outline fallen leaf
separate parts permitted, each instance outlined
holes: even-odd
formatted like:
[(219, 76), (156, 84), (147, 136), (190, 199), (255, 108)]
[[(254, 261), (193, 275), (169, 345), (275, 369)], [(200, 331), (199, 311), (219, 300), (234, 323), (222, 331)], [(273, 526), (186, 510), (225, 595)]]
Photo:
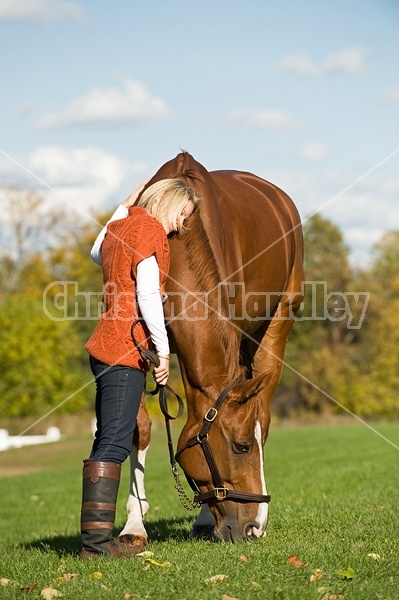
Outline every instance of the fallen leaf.
[(243, 555), (240, 556), (240, 561), (244, 562), (248, 562), (248, 560), (249, 560), (247, 556)]
[(344, 600), (344, 595), (338, 594), (332, 594), (326, 593), (322, 598), (322, 600)]
[(228, 577), (228, 575), (220, 574), (216, 575), (215, 575), (207, 579), (205, 579), (205, 583), (209, 583), (214, 584), (218, 583), (218, 582), (226, 580)]
[(254, 581), (251, 581), (250, 584), (250, 589), (255, 590), (261, 590), (262, 588), (262, 586), (258, 583)]
[(30, 592), (37, 589), (37, 584), (30, 584), (32, 585), (27, 585), (19, 590), (19, 591), (23, 593), (24, 592)]
[(0, 585), (5, 587), (6, 586), (15, 584), (16, 582), (12, 580), (3, 577), (1, 578), (0, 579)]
[(96, 580), (101, 579), (102, 577), (102, 573), (100, 572), (94, 572), (89, 575), (89, 579)]
[(323, 571), (319, 569), (316, 569), (312, 575), (310, 577), (310, 582), (314, 582), (320, 580), (323, 576)]
[(139, 597), (135, 594), (126, 593), (123, 597), (123, 600), (129, 600), (131, 598), (135, 598)]
[(99, 585), (100, 589), (105, 590), (109, 590), (109, 589), (106, 585), (102, 584)]
[(143, 564), (146, 563), (146, 562), (156, 566), (164, 568), (165, 567), (172, 567), (172, 563), (166, 561), (162, 563), (160, 563), (155, 560), (151, 558), (148, 557), (143, 560)]
[(221, 600), (239, 600), (238, 598), (234, 598), (229, 596), (225, 594), (223, 594), (221, 598)]
[(341, 576), (345, 579), (353, 579), (353, 578), (355, 575), (354, 570), (350, 567), (349, 567), (345, 570), (339, 570), (338, 569), (337, 574)]
[(368, 556), (369, 557), (373, 559), (374, 560), (380, 560), (380, 558), (381, 558), (379, 554), (375, 553), (369, 553)]
[(53, 580), (55, 584), (56, 583), (61, 583), (71, 581), (79, 576), (75, 573), (66, 573), (62, 576), (58, 577)]
[(297, 557), (293, 555), (290, 555), (288, 559), (288, 562), (291, 566), (296, 567), (301, 567), (303, 564), (303, 562)]
[(140, 553), (137, 553), (135, 556), (138, 558), (144, 558), (151, 557), (155, 554), (153, 552), (149, 551), (144, 551)]
[(40, 596), (45, 599), (49, 599), (63, 596), (63, 594), (58, 590), (53, 588), (51, 584), (49, 585), (44, 587), (41, 591), (41, 592)]

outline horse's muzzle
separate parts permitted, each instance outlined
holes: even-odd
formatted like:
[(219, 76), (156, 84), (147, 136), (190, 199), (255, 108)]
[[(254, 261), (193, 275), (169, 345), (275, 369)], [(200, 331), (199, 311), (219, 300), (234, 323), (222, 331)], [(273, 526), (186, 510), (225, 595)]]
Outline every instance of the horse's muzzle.
[(258, 527), (257, 524), (248, 524), (244, 529), (245, 539), (249, 541), (259, 539), (264, 534), (264, 530), (262, 527)]
[(263, 534), (264, 530), (255, 523), (248, 523), (242, 528), (238, 523), (226, 522), (222, 522), (220, 525), (216, 527), (214, 532), (217, 537), (223, 541), (228, 542), (249, 541), (253, 541), (260, 538)]

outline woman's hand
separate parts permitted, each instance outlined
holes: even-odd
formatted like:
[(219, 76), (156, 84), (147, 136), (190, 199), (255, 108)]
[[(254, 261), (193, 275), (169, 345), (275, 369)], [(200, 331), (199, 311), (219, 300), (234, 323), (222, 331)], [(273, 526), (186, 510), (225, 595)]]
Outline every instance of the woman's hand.
[(147, 179), (147, 180), (140, 184), (136, 190), (122, 203), (125, 207), (129, 208), (133, 206), (136, 202), (138, 198), (138, 197), (143, 190), (147, 183), (148, 183), (149, 179)]
[(169, 357), (162, 356), (158, 356), (160, 362), (159, 366), (154, 368), (154, 378), (158, 385), (166, 385), (169, 374)]

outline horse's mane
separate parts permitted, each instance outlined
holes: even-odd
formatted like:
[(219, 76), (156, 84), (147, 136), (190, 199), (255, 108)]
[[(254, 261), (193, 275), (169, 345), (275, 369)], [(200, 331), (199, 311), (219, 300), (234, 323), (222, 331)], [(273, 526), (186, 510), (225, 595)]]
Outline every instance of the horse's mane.
[(219, 287), (222, 280), (214, 254), (200, 217), (200, 211), (194, 213), (188, 229), (183, 236), (186, 253), (190, 267), (194, 274), (200, 291), (205, 294), (208, 302), (208, 317), (215, 335), (222, 343), (227, 363), (235, 362), (238, 358), (239, 346), (235, 330), (228, 320), (229, 313), (228, 308), (223, 300), (223, 295), (219, 293)]
[[(182, 237), (184, 241), (184, 248), (190, 268), (195, 275), (199, 290), (207, 295), (209, 327), (213, 330), (217, 339), (222, 345), (224, 351), (225, 369), (226, 374), (231, 371), (232, 365), (237, 363), (239, 352), (239, 344), (235, 329), (228, 320), (229, 313), (227, 304), (223, 299), (223, 295), (219, 293), (219, 285), (222, 279), (214, 253), (200, 215), (201, 209), (201, 204), (199, 210), (195, 212), (190, 220), (189, 228)], [(164, 178), (183, 178), (201, 194), (208, 194), (212, 185), (209, 173), (184, 149), (178, 156), (161, 167), (154, 177), (155, 181)]]

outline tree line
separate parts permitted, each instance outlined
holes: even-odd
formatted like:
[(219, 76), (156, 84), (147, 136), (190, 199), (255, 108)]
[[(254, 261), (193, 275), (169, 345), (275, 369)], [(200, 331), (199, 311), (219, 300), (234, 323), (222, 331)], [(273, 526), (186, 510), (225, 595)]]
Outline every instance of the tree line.
[[(109, 215), (92, 213), (92, 220), (78, 219), (70, 214), (47, 210), (39, 193), (9, 189), (2, 199), (2, 245), (0, 249), (0, 359), (2, 367), (0, 382), (0, 414), (4, 417), (41, 415), (55, 407), (61, 412), (76, 413), (93, 407), (94, 387), (84, 345), (95, 326), (101, 307), (101, 269), (91, 261), (89, 254), (100, 224), (105, 222)], [(317, 214), (304, 221), (305, 267), (305, 299), (294, 324), (285, 355), (285, 367), (281, 383), (272, 401), (272, 413), (283, 417), (334, 414), (350, 411), (363, 418), (390, 418), (399, 416), (399, 231), (387, 231), (375, 245), (367, 268), (359, 269), (350, 265), (349, 252), (339, 228), (328, 219)], [(170, 384), (182, 393), (177, 361), (173, 359)]]

